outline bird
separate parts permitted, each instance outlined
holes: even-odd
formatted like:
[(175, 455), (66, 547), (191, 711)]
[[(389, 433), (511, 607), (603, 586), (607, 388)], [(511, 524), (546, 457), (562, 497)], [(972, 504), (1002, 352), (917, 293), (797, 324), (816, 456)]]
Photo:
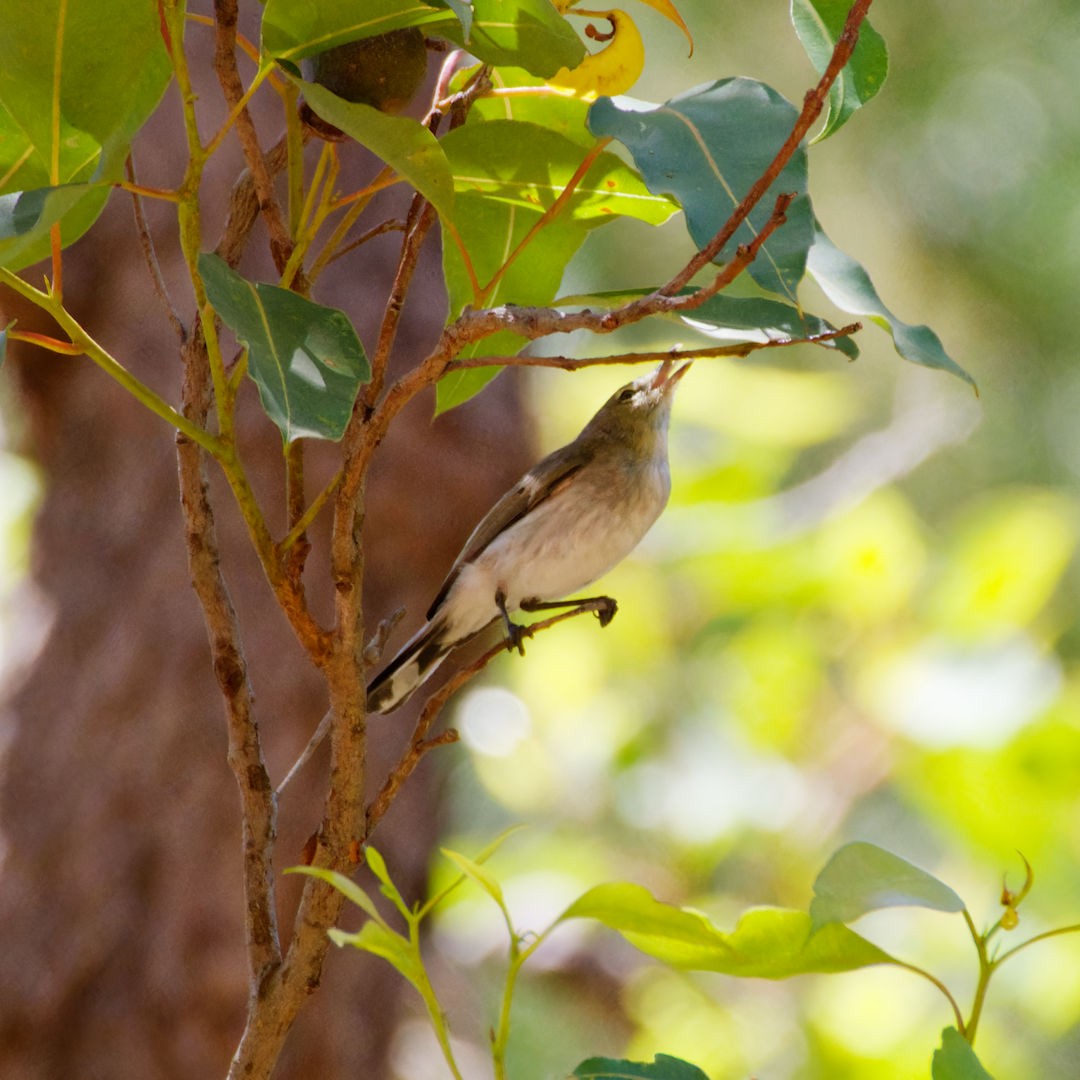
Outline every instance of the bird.
[(427, 612), (424, 624), (367, 686), (367, 712), (385, 714), (399, 707), (427, 680), (452, 651), (501, 619), (506, 630), (508, 647), (523, 651), (522, 628), (511, 620), (511, 614), (591, 604), (604, 627), (616, 613), (616, 602), (609, 596), (567, 599), (617, 565), (635, 548), (665, 508), (671, 487), (668, 453), (668, 428), (675, 388), (691, 366), (668, 359), (650, 373), (623, 386), (610, 397), (572, 442), (546, 456), (497, 501), (471, 533)]

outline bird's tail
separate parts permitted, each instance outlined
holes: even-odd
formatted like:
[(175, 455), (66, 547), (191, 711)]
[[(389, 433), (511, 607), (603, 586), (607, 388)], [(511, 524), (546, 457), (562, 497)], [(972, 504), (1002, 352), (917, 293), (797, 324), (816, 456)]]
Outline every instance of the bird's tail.
[(426, 624), (411, 638), (395, 657), (370, 683), (367, 690), (367, 713), (388, 713), (404, 703), (436, 669), (457, 642), (444, 640), (445, 627), (440, 619)]

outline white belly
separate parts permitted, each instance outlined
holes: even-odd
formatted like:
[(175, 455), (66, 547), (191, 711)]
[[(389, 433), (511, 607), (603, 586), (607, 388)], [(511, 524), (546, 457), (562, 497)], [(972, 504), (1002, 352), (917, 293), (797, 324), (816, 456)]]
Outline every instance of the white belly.
[[(623, 560), (638, 544), (666, 505), (670, 482), (663, 461), (635, 484), (636, 497), (630, 500), (613, 498), (613, 485), (597, 484), (589, 491), (574, 486), (543, 502), (498, 536), (473, 562), (463, 567), (440, 609), (448, 618), (453, 636), (463, 638), (485, 626), (499, 614), (495, 601), (497, 591), (505, 594), (507, 610), (517, 610), (523, 600), (557, 600), (570, 598)], [(568, 514), (568, 499), (573, 501), (574, 514)]]

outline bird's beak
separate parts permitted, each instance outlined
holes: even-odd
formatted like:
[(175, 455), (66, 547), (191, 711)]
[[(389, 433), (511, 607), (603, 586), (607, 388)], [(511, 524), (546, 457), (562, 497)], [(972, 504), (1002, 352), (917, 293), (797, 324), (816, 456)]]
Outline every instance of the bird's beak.
[(673, 391), (678, 382), (691, 366), (691, 361), (677, 368), (674, 361), (666, 360), (661, 363), (655, 371), (649, 389), (664, 391), (666, 393)]

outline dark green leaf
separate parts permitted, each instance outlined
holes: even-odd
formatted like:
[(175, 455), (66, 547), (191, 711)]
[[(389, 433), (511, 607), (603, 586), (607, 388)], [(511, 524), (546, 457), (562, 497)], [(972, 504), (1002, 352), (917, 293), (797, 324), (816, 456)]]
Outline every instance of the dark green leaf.
[(465, 0), (429, 0), (433, 6), (449, 8), (456, 15), (462, 27), (462, 33), (467, 40), (472, 29), (473, 11), (470, 3)]
[[(710, 298), (698, 308), (685, 314), (663, 313), (659, 317), (679, 321), (710, 337), (730, 341), (762, 341), (780, 338), (799, 338), (818, 335), (836, 329), (830, 322), (783, 302), (766, 298), (733, 296), (721, 293)], [(601, 306), (614, 308), (652, 293), (654, 289), (606, 291), (558, 298), (556, 306)], [(858, 346), (850, 336), (825, 343), (827, 347), (834, 347), (853, 360), (859, 356)], [(687, 287), (681, 294), (689, 294), (695, 290)]]
[(370, 369), (364, 349), (347, 317), (341, 311), (319, 305), (284, 288), (245, 280), (214, 254), (202, 254), (198, 265), (210, 302), (226, 324), (249, 349), (249, 373), (257, 386), (264, 410), (281, 431), (286, 443), (303, 437), (337, 440), (343, 435), (359, 386), (370, 378)]
[(840, 924), (832, 924), (815, 934), (807, 913), (781, 909), (755, 909), (744, 914), (731, 934), (719, 931), (703, 914), (661, 903), (639, 885), (612, 882), (590, 890), (571, 905), (559, 919), (592, 918), (617, 931), (639, 950), (677, 968), (714, 971), (734, 976), (780, 979), (800, 974), (840, 972), (893, 961), (888, 954)]
[[(712, 239), (776, 155), (794, 125), (799, 112), (773, 89), (753, 79), (735, 77), (698, 88), (658, 106), (625, 98), (599, 98), (589, 111), (589, 128), (596, 134), (616, 137), (629, 148), (651, 191), (673, 193), (684, 209), (690, 235), (700, 250)], [(814, 234), (812, 213), (807, 193), (807, 164), (805, 147), (800, 146), (774, 183), (719, 255), (717, 261), (730, 260), (738, 245), (750, 242), (770, 218), (779, 193), (798, 193), (787, 212), (787, 222), (771, 237), (747, 271), (763, 288), (794, 303)]]
[[(858, 42), (848, 63), (830, 89), (826, 107), (824, 125), (814, 141), (822, 140), (836, 131), (861, 107), (874, 97), (882, 87), (888, 72), (888, 55), (885, 42), (865, 18), (860, 26)], [(846, 20), (851, 4), (850, 0), (791, 0), (791, 17), (797, 33), (814, 67), (820, 75), (826, 70)]]
[(708, 1080), (707, 1075), (699, 1068), (683, 1060), (663, 1054), (657, 1054), (652, 1063), (636, 1062), (603, 1058), (591, 1058), (581, 1063), (571, 1075), (578, 1080)]
[(411, 118), (388, 115), (368, 105), (348, 102), (319, 85), (295, 79), (307, 102), (317, 114), (358, 141), (410, 182), (435, 208), (442, 217), (451, 218), (453, 214), (454, 196), (450, 167), (442, 147), (426, 126)]
[(894, 906), (917, 906), (948, 912), (958, 912), (964, 909), (963, 901), (953, 890), (933, 876), (890, 852), (867, 842), (852, 842), (837, 850), (816, 879), (810, 912), (815, 928), (828, 924), (850, 922), (871, 911)]
[(490, 65), (520, 67), (542, 78), (550, 78), (564, 67), (575, 68), (585, 56), (585, 48), (577, 34), (549, 0), (474, 0), (472, 29), (466, 38), (457, 22), (440, 27), (440, 32), (465, 48), (478, 59)]
[(858, 262), (835, 247), (824, 233), (819, 224), (815, 222), (815, 237), (808, 257), (807, 268), (829, 299), (841, 309), (853, 314), (868, 317), (892, 335), (897, 352), (906, 359), (923, 366), (949, 371), (975, 386), (973, 378), (947, 355), (938, 336), (928, 326), (908, 324), (897, 318), (881, 301), (868, 274)]
[(422, 26), (427, 33), (437, 29), (433, 24), (459, 24), (456, 15), (447, 12), (447, 5), (433, 6), (417, 0), (330, 0), (313, 3), (308, 0), (266, 0), (262, 19), (262, 48), (268, 55), (293, 62), (341, 44), (408, 26)]
[(993, 1080), (992, 1076), (980, 1063), (972, 1047), (959, 1033), (954, 1027), (943, 1029), (941, 1047), (934, 1052), (932, 1062), (932, 1080)]
[[(156, 8), (150, 3), (131, 4), (128, 0), (67, 0), (66, 4), (6, 0), (0, 8), (0, 168), (4, 193), (25, 193), (16, 210), (8, 209), (6, 227), (0, 242), (0, 261), (10, 269), (19, 269), (49, 254), (48, 230), (63, 216), (62, 242), (69, 245), (93, 223), (107, 200), (110, 183), (119, 178), (132, 138), (157, 105), (172, 74), (162, 42)], [(32, 224), (26, 214), (31, 209), (36, 216)]]

